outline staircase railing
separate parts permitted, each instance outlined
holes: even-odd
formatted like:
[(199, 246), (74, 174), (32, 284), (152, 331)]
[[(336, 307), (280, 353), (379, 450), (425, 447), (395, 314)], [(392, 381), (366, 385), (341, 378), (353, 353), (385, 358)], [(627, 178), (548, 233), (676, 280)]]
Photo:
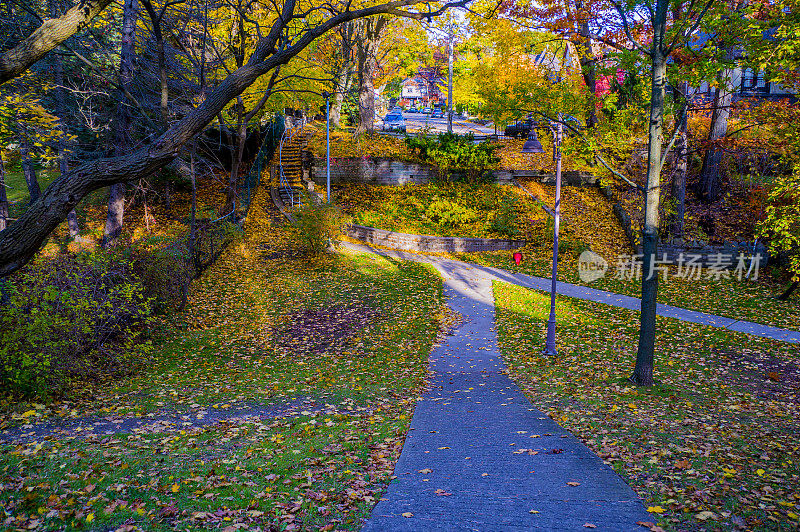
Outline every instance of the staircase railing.
[(290, 202), (290, 208), (294, 208), (295, 205), (300, 206), (301, 202), (301, 198), (298, 196), (295, 200), (295, 194), (291, 187), (291, 184), (287, 178), (284, 171), (283, 156), (283, 147), (287, 142), (291, 142), (296, 134), (302, 131), (305, 125), (305, 118), (302, 118), (299, 124), (289, 128), (285, 129), (281, 137), (279, 148), (279, 185), (284, 191), (288, 197)]
[(238, 195), (241, 197), (241, 202), (245, 204), (245, 200), (242, 188), (246, 190), (246, 203), (244, 211), (245, 216), (248, 214), (250, 205), (252, 201), (253, 192), (260, 183), (261, 178), (265, 165), (268, 166), (280, 139), (285, 131), (283, 117), (277, 116), (269, 125), (261, 145), (247, 175), (240, 185), (240, 191)]

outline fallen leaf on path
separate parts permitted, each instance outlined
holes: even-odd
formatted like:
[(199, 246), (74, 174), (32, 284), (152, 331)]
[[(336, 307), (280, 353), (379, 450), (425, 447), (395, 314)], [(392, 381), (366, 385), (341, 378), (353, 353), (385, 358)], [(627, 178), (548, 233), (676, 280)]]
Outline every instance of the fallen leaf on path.
[(585, 523), (583, 526), (584, 528), (588, 528), (592, 529), (597, 528), (597, 526), (593, 524), (589, 523)]
[(413, 513), (409, 512), (405, 512), (401, 514), (401, 515), (406, 518), (410, 518), (413, 517)]
[(434, 492), (439, 496), (448, 496), (453, 494), (442, 489), (438, 489)]
[(638, 521), (637, 524), (650, 530), (650, 532), (665, 532), (663, 528), (656, 525), (655, 523), (651, 522)]
[(419, 473), (426, 474), (432, 473), (432, 469), (426, 468), (418, 471)]
[(580, 486), (580, 483), (578, 482), (571, 481), (566, 483), (568, 486), (577, 487), (575, 486)]

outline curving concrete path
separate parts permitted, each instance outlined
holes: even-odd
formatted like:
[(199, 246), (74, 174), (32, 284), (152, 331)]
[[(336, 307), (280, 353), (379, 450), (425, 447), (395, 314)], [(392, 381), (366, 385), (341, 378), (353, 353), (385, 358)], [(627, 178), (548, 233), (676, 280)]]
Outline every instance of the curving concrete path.
[[(494, 329), (493, 277), (465, 263), (383, 250), (379, 253), (394, 258), (431, 262), (443, 276), (447, 304), (466, 319), (432, 354), (430, 359), (431, 387), (416, 406), (408, 436), (395, 469), (396, 477), (364, 526), (363, 531), (463, 531), (583, 530), (594, 527), (599, 530), (642, 530), (637, 521), (654, 521), (630, 487), (605, 463), (568, 432), (531, 405), (505, 372)], [(347, 245), (354, 250), (373, 251), (364, 246)]]
[[(533, 289), (549, 292), (551, 285), (550, 279), (531, 276), (490, 267), (435, 256), (418, 254), (389, 249), (376, 249), (366, 245), (343, 243), (345, 247), (356, 251), (381, 254), (390, 258), (430, 263), (443, 275), (463, 276), (463, 272), (468, 272), (472, 277), (501, 281)], [(792, 330), (695, 311), (658, 303), (657, 308), (657, 315), (683, 321), (731, 330), (789, 343), (800, 343), (800, 331)], [(639, 298), (619, 294), (563, 282), (556, 282), (558, 294), (640, 312), (641, 302)]]

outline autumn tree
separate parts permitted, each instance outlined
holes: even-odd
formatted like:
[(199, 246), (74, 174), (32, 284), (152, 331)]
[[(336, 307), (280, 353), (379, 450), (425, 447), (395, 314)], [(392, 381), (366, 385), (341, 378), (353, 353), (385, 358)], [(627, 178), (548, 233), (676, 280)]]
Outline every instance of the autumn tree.
[[(349, 3), (319, 5), (298, 0), (286, 0), (272, 11), (243, 65), (228, 74), (209, 90), (202, 102), (188, 109), (185, 114), (165, 131), (142, 146), (132, 148), (126, 153), (85, 162), (54, 181), (32, 205), (15, 222), (0, 233), (0, 275), (7, 275), (19, 268), (33, 256), (50, 233), (86, 194), (103, 187), (145, 177), (177, 158), (184, 145), (204, 129), (221, 111), (261, 77), (272, 72), (279, 66), (287, 63), (310, 45), (314, 40), (342, 24), (371, 16), (390, 15), (419, 19), (438, 15), (450, 8), (464, 5), (466, 0), (449, 3), (436, 7), (414, 0), (398, 0), (366, 6), (353, 6)], [(0, 55), (0, 83), (16, 77), (75, 32), (79, 26), (101, 11), (108, 4), (85, 2), (57, 19), (49, 19), (16, 46)], [(422, 9), (414, 8), (421, 3)]]

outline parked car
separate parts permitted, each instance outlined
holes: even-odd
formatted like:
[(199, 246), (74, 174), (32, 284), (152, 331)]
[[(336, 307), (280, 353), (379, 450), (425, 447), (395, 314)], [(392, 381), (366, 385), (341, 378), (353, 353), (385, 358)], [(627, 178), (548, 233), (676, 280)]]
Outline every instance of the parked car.
[(425, 107), (424, 109), (423, 107), (422, 113), (426, 114), (430, 114), (431, 112), (431, 108), (429, 107)]
[(504, 131), (504, 135), (509, 137), (518, 138), (526, 137), (529, 133), (533, 125), (533, 120), (518, 120), (513, 123), (506, 126)]
[(398, 131), (404, 133), (406, 132), (406, 125), (402, 113), (396, 111), (392, 111), (384, 117), (382, 128), (383, 131)]
[(434, 109), (431, 113), (431, 118), (444, 118), (444, 113), (442, 109)]

